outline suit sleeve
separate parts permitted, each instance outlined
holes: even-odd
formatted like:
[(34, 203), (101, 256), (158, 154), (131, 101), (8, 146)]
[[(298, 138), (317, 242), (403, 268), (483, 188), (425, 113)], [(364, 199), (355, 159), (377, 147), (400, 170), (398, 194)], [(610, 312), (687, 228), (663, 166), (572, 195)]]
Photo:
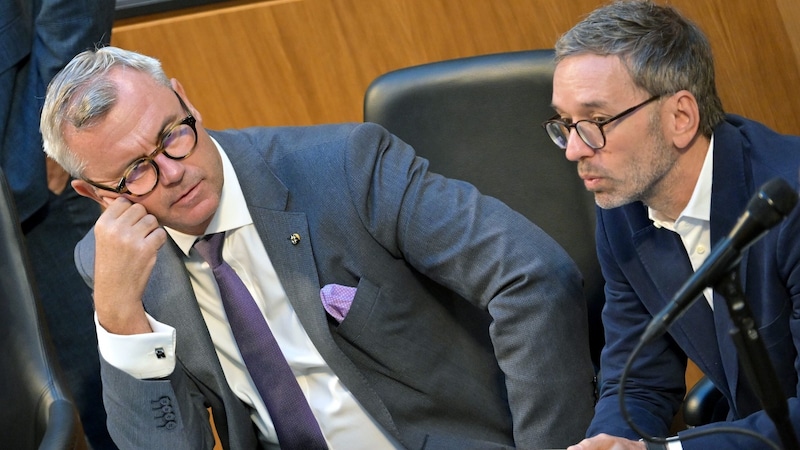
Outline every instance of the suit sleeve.
[[(597, 229), (596, 234), (599, 259), (605, 281), (606, 304), (603, 311), (603, 321), (606, 339), (606, 344), (601, 357), (601, 374), (600, 397), (595, 408), (595, 416), (586, 436), (592, 436), (602, 433), (638, 440), (640, 436), (633, 431), (621, 415), (618, 392), (619, 381), (628, 359), (646, 327), (652, 318), (616, 262), (616, 258), (606, 231), (606, 227), (627, 225), (605, 223), (609, 216), (601, 212), (597, 214)], [(647, 345), (636, 357), (627, 377), (625, 394), (627, 411), (635, 419), (637, 426), (654, 436), (667, 436), (672, 420), (680, 405), (685, 389), (686, 357), (666, 333)]]
[(592, 415), (594, 372), (589, 358), (586, 310), (578, 268), (557, 243), (532, 223), (496, 199), (480, 194), (473, 185), (428, 172), (428, 161), (417, 157), (409, 146), (378, 126), (367, 124), (352, 132), (348, 161), (351, 194), (361, 205), (361, 221), (386, 250), (407, 261), (423, 274), (488, 312), (492, 318), (490, 334), (498, 364), (505, 375), (516, 445), (521, 448), (563, 447), (580, 439)]
[[(212, 449), (215, 443), (204, 398), (195, 384), (187, 375), (178, 361), (178, 365), (169, 377), (158, 379), (139, 379), (109, 363), (101, 355), (100, 362), (104, 404), (108, 418), (108, 431), (119, 448), (166, 448), (177, 450)], [(77, 246), (75, 252), (76, 268), (89, 286), (93, 286), (94, 249), (93, 236), (91, 232)]]

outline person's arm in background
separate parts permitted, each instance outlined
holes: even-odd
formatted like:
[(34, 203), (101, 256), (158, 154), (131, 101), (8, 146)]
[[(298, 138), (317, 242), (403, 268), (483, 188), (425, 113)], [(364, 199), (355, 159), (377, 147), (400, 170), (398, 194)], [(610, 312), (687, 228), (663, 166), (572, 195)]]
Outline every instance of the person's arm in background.
[[(32, 67), (38, 75), (36, 90), (38, 99), (44, 99), (46, 87), (55, 74), (63, 68), (69, 60), (78, 53), (94, 46), (104, 46), (110, 42), (115, 6), (115, 0), (32, 0), (35, 4), (39, 3), (40, 7), (33, 9), (38, 12), (34, 20), (34, 36), (32, 50)], [(48, 159), (46, 165), (48, 189), (56, 194), (61, 194), (66, 187), (70, 177), (61, 167)]]

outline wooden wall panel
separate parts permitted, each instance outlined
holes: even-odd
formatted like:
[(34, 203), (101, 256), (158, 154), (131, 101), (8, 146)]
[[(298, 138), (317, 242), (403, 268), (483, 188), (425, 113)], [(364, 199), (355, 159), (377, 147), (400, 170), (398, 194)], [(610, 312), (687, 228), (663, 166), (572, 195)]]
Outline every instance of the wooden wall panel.
[[(112, 34), (112, 44), (160, 57), (168, 74), (181, 80), (210, 128), (256, 125), (303, 124), (361, 120), (362, 95), (371, 80), (389, 70), (432, 61), (486, 53), (551, 47), (558, 36), (603, 0), (575, 0), (568, 2), (549, 0), (239, 0), (196, 9), (118, 21)], [(782, 132), (800, 134), (800, 102), (793, 99), (796, 80), (800, 79), (800, 32), (787, 25), (800, 20), (800, 9), (794, 0), (772, 0), (760, 2), (757, 9), (750, 0), (675, 0), (671, 2), (699, 23), (711, 39), (717, 61), (718, 86), (726, 109), (764, 122)]]
[[(117, 22), (112, 37), (112, 44), (160, 57), (168, 73), (183, 82), (196, 106), (203, 112), (206, 125), (212, 128), (255, 125), (304, 124), (361, 120), (361, 100), (369, 81), (389, 70), (432, 61), (495, 52), (551, 47), (559, 35), (602, 1), (598, 0), (575, 0), (568, 2), (549, 0), (270, 0), (229, 2), (207, 7)], [(727, 110), (756, 118), (783, 132), (800, 133), (800, 103), (792, 98), (795, 81), (800, 79), (800, 36), (791, 24), (800, 18), (795, 0), (762, 1), (756, 9), (750, 0), (675, 0), (671, 2), (699, 23), (711, 39), (716, 54), (720, 94)]]
[(446, 0), (396, 0), (392, 1), (336, 0), (302, 0), (257, 2), (216, 10), (164, 18), (116, 27), (112, 36), (114, 44), (157, 56), (163, 60), (166, 70), (184, 83), (195, 101), (206, 111), (207, 124), (216, 127), (258, 124), (304, 124), (361, 120), (361, 98), (369, 82), (377, 76), (392, 69), (425, 62), (476, 54), (528, 48), (550, 45), (558, 32), (552, 24), (546, 30), (526, 25), (536, 22), (537, 8), (515, 6), (515, 0), (473, 0), (469, 2)]
[(794, 95), (796, 80), (800, 79), (798, 68), (799, 60), (789, 42), (788, 27), (775, 1), (763, 1), (756, 5), (748, 0), (717, 1), (687, 1), (673, 2), (680, 5), (681, 10), (696, 20), (711, 39), (716, 62), (717, 82), (725, 110), (747, 116), (766, 123), (782, 132), (800, 134), (800, 104)]

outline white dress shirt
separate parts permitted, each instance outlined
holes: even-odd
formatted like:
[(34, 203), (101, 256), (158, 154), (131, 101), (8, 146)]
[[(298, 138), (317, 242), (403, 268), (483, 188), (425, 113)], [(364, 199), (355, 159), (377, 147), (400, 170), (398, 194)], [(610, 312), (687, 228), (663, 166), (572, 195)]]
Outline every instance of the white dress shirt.
[[(331, 449), (392, 449), (400, 447), (363, 408), (325, 362), (307, 335), (285, 293), (250, 216), (238, 180), (231, 164), (224, 152), (217, 144), (223, 163), (224, 181), (219, 208), (205, 233), (226, 232), (223, 257), (235, 270), (256, 300), (300, 385)], [(185, 263), (202, 314), (208, 328), (227, 381), (234, 393), (251, 408), (251, 417), (261, 433), (261, 441), (277, 449), (277, 436), (268, 412), (245, 366), (229, 325), (211, 269), (192, 247), (198, 237), (165, 228), (186, 256)], [(109, 334), (97, 322), (97, 329), (100, 353), (107, 362), (139, 379), (166, 377), (175, 369), (175, 329), (148, 317), (154, 332), (142, 335), (124, 336)], [(154, 348), (163, 347), (166, 357), (156, 358)]]
[[(648, 208), (650, 218), (656, 227), (664, 228), (674, 232), (680, 236), (691, 262), (693, 270), (697, 270), (707, 258), (711, 252), (710, 223), (710, 215), (713, 167), (713, 135), (697, 182), (687, 205), (675, 221), (670, 220), (655, 210)], [(713, 310), (713, 292), (711, 288), (705, 288), (703, 294)]]
[[(666, 218), (653, 209), (649, 209), (649, 216), (656, 227), (662, 227), (676, 233), (680, 236), (691, 262), (693, 270), (697, 270), (707, 258), (711, 251), (710, 232), (710, 213), (713, 176), (713, 134), (709, 146), (701, 171), (689, 202), (679, 216), (674, 222)], [(668, 439), (666, 446), (667, 450), (683, 450), (682, 444), (676, 436)], [(713, 292), (712, 288), (705, 288), (703, 294), (713, 311)]]

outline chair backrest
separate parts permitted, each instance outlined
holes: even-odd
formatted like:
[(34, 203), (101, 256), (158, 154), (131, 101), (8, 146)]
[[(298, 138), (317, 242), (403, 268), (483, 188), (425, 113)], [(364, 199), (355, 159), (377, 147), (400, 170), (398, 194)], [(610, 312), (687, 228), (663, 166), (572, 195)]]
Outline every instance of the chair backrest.
[(62, 381), (33, 285), (27, 254), (12, 197), (3, 172), (0, 170), (0, 344), (4, 348), (0, 355), (0, 398), (4, 399), (0, 410), (0, 447), (25, 450), (32, 449), (86, 449), (87, 445), (77, 410), (70, 398)]
[(603, 341), (600, 313), (604, 299), (602, 277), (596, 255), (594, 233), (594, 202), (577, 175), (576, 168), (552, 142), (539, 124), (554, 114), (550, 106), (552, 92), (553, 50), (532, 50), (461, 58), (406, 68), (387, 73), (374, 80), (367, 89), (364, 102), (364, 121), (379, 123), (415, 148), (419, 155), (429, 160), (431, 169), (446, 176), (471, 182), (482, 192), (500, 199), (538, 225), (560, 243), (576, 262), (583, 274), (589, 314), (592, 357), (597, 366)]

